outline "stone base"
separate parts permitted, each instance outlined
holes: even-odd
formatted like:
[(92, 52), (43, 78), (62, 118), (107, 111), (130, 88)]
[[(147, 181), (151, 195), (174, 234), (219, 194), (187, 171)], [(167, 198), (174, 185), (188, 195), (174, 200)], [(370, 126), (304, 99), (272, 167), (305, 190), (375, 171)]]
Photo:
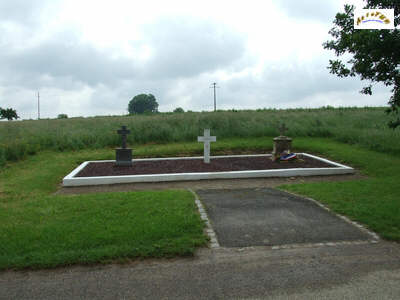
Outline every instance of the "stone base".
[(124, 148), (120, 148), (116, 149), (116, 165), (119, 166), (132, 166), (132, 150), (131, 148), (127, 148), (123, 149)]
[(280, 136), (273, 139), (274, 142), (273, 147), (272, 157), (271, 157), (273, 161), (279, 159), (283, 152), (291, 153), (291, 145), (292, 139), (288, 137), (284, 136)]

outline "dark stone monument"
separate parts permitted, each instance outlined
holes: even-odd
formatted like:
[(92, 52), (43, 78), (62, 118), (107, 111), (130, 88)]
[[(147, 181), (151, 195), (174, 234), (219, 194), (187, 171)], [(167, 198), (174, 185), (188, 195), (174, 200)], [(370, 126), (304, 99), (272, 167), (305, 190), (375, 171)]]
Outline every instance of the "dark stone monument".
[(280, 136), (277, 137), (273, 139), (274, 143), (273, 145), (272, 160), (275, 161), (279, 159), (283, 153), (290, 154), (291, 149), (291, 145), (292, 139), (284, 135), (288, 129), (283, 122), (278, 128), (280, 132)]
[(121, 135), (122, 139), (122, 148), (117, 148), (116, 151), (116, 165), (119, 166), (132, 166), (132, 149), (130, 148), (126, 148), (126, 140), (127, 134), (131, 133), (129, 132), (131, 131), (126, 128), (127, 127), (123, 125), (121, 129), (116, 132)]

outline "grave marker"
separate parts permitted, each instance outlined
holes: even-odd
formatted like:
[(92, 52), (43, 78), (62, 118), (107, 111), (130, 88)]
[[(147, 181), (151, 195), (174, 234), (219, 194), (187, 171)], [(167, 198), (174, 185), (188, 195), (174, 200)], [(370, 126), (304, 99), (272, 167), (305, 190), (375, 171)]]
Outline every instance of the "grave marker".
[(285, 153), (285, 155), (291, 154), (291, 145), (292, 139), (286, 136), (285, 135), (285, 134), (288, 129), (284, 123), (281, 123), (278, 127), (280, 134), (279, 136), (273, 139), (273, 145), (272, 160), (275, 161), (279, 160), (281, 156)]
[(199, 136), (198, 138), (198, 142), (203, 142), (204, 144), (204, 163), (210, 163), (210, 142), (216, 142), (216, 136), (210, 136), (210, 129), (204, 129), (204, 136)]
[(127, 134), (131, 133), (129, 132), (131, 131), (127, 129), (126, 126), (122, 126), (120, 130), (119, 130), (116, 132), (122, 136), (122, 149), (126, 149), (126, 142)]
[(280, 136), (285, 136), (285, 134), (288, 129), (285, 124), (286, 123), (280, 123), (282, 124), (278, 127), (279, 133), (280, 131)]
[(127, 136), (130, 132), (131, 131), (126, 128), (126, 126), (122, 126), (120, 130), (117, 130), (117, 133), (121, 135), (122, 139), (122, 147), (116, 149), (116, 165), (119, 166), (132, 166), (132, 149), (130, 148), (126, 148), (126, 140)]

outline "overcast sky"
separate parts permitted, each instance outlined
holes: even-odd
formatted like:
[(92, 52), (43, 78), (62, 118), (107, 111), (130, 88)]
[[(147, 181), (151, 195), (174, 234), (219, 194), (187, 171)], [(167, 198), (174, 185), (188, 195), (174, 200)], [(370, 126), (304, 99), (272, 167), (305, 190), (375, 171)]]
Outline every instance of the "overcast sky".
[(128, 102), (138, 93), (155, 94), (160, 111), (172, 111), (175, 107), (196, 111), (213, 110), (213, 91), (210, 87), (212, 82), (217, 82), (217, 108), (224, 109), (284, 108), (334, 106), (386, 106), (390, 89), (377, 85), (373, 96), (362, 95), (358, 91), (367, 84), (357, 78), (341, 79), (329, 73), (328, 60), (334, 58), (334, 53), (323, 49), (322, 43), (332, 37), (328, 33), (337, 12), (342, 11), (345, 3), (352, 3), (361, 8), (363, 1), (353, 0), (302, 0), (221, 1), (217, 0), (188, 1), (76, 0), (0, 0), (0, 108), (13, 107), (22, 119), (37, 118), (37, 91), (40, 91), (41, 117), (52, 118), (63, 112), (69, 116), (119, 115), (127, 113)]

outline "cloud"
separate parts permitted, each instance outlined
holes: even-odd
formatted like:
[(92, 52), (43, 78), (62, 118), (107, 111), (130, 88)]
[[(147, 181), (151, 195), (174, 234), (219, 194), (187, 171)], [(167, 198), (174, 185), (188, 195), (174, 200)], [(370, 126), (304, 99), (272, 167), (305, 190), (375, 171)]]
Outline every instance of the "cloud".
[(341, 1), (255, 1), (254, 5), (236, 4), (227, 9), (226, 2), (209, 2), (198, 4), (195, 9), (186, 2), (175, 1), (166, 3), (162, 2), (155, 8), (153, 2), (147, 2), (142, 5), (124, 1), (115, 4), (105, 1), (96, 2), (96, 12), (90, 2), (47, 0), (39, 1), (5, 0), (0, 2), (0, 107), (15, 107), (22, 118), (36, 117), (36, 94), (40, 89), (42, 117), (55, 117), (60, 113), (66, 113), (71, 116), (110, 115), (126, 113), (128, 102), (134, 96), (141, 93), (152, 93), (157, 97), (160, 111), (170, 111), (179, 106), (187, 110), (213, 110), (212, 82), (217, 82), (220, 87), (217, 91), (217, 108), (310, 107), (329, 105), (361, 105), (374, 103), (381, 105), (387, 102), (387, 91), (383, 89), (370, 98), (357, 93), (363, 85), (357, 78), (340, 79), (330, 74), (326, 67), (331, 55), (321, 47), (322, 43), (329, 38), (328, 32), (335, 13), (341, 9)]
[(18, 27), (23, 28), (31, 32), (35, 32), (42, 24), (46, 25), (47, 21), (53, 17), (57, 12), (60, 8), (60, 4), (62, 3), (62, 0), (42, 0), (38, 1), (22, 0), (2, 0), (0, 3), (0, 25), (5, 24), (11, 25), (14, 27)]
[(147, 75), (155, 78), (172, 77), (180, 77), (178, 78), (197, 76), (202, 73), (207, 72), (212, 72), (220, 68), (228, 67), (243, 56), (245, 51), (245, 39), (239, 34), (220, 24), (203, 19), (194, 19), (186, 17), (175, 17), (171, 18), (164, 18), (146, 28), (144, 32), (147, 37), (144, 42), (150, 46), (153, 54), (149, 60), (144, 66), (144, 70)]
[[(59, 78), (68, 82), (69, 77), (74, 81), (92, 86), (106, 82), (112, 85), (114, 80), (132, 77), (135, 69), (132, 62), (128, 59), (124, 58), (112, 58), (110, 54), (105, 51), (97, 49), (90, 45), (82, 43), (77, 40), (73, 37), (67, 34), (55, 36), (50, 40), (45, 41), (32, 47), (26, 48), (16, 51), (3, 51), (0, 60), (4, 68), (11, 73), (17, 74), (15, 79), (26, 86), (38, 85), (38, 79), (43, 78), (40, 83), (45, 86), (56, 83), (55, 79)], [(60, 88), (66, 88), (61, 85)]]
[(285, 65), (267, 65), (264, 69), (262, 73), (258, 75), (250, 74), (240, 77), (231, 79), (224, 82), (220, 82), (221, 89), (218, 91), (220, 95), (219, 100), (219, 107), (224, 108), (271, 108), (276, 107), (280, 108), (301, 107), (319, 107), (329, 105), (351, 106), (356, 105), (371, 105), (374, 101), (379, 105), (383, 105), (389, 100), (387, 87), (377, 87), (373, 96), (367, 97), (359, 94), (359, 90), (366, 84), (355, 78), (338, 78), (337, 76), (330, 74), (326, 67), (328, 63), (326, 55), (309, 62), (303, 63), (293, 60), (292, 62), (288, 61)]
[(303, 20), (313, 20), (326, 23), (327, 22), (332, 22), (335, 15), (339, 10), (337, 9), (340, 7), (336, 1), (330, 0), (306, 0), (300, 1), (284, 0), (280, 0), (275, 2), (278, 8), (279, 8), (289, 17), (294, 19)]
[[(37, 5), (36, 1), (16, 0), (11, 1), (0, 1), (0, 17), (2, 21), (9, 21), (14, 22), (23, 23), (31, 21), (35, 19), (35, 15), (40, 11), (41, 6)], [(43, 2), (45, 1), (40, 1)]]
[[(92, 86), (100, 84), (112, 85), (119, 80), (143, 78), (168, 78), (196, 76), (204, 72), (211, 72), (219, 68), (227, 67), (243, 56), (245, 49), (245, 42), (241, 36), (220, 25), (204, 20), (184, 18), (172, 18), (161, 20), (145, 29), (145, 39), (140, 41), (132, 42), (132, 49), (137, 50), (146, 46), (152, 50), (149, 59), (143, 60), (138, 56), (114, 55), (113, 49), (101, 49), (79, 40), (74, 32), (61, 32), (35, 45), (16, 50), (3, 48), (0, 57), (1, 65), (10, 72), (19, 74), (20, 80), (29, 86), (30, 82), (25, 75), (29, 75), (37, 83), (37, 78), (45, 75), (51, 78), (71, 79), (78, 82)], [(47, 84), (44, 79), (43, 84)], [(9, 78), (8, 74), (5, 78)]]
[[(206, 19), (182, 17), (170, 18), (162, 18), (153, 23), (143, 26), (143, 39), (130, 42), (131, 55), (127, 55), (118, 49), (100, 48), (80, 39), (77, 32), (67, 30), (51, 35), (45, 39), (24, 47), (12, 48), (0, 46), (0, 63), (2, 67), (0, 74), (0, 86), (9, 87), (8, 91), (15, 95), (24, 95), (22, 103), (31, 103), (33, 94), (38, 90), (43, 91), (43, 107), (46, 107), (46, 92), (51, 99), (47, 105), (72, 115), (65, 102), (76, 103), (75, 99), (81, 99), (83, 114), (99, 114), (109, 111), (111, 115), (115, 110), (119, 114), (125, 112), (128, 101), (135, 95), (141, 93), (152, 93), (159, 97), (160, 108), (170, 108), (169, 101), (178, 101), (182, 98), (189, 98), (185, 95), (179, 95), (173, 92), (176, 87), (181, 81), (195, 89), (192, 83), (203, 74), (211, 74), (217, 70), (241, 68), (240, 64), (245, 54), (245, 38), (225, 26)], [(142, 49), (150, 49), (147, 57), (143, 58), (141, 54)], [(24, 110), (35, 110), (31, 105), (23, 105)], [(194, 101), (198, 101), (196, 97), (188, 97)], [(208, 88), (209, 81), (204, 85)], [(84, 102), (83, 96), (88, 97)], [(82, 96), (78, 95), (80, 89)], [(190, 103), (185, 106), (190, 108)], [(88, 109), (91, 104), (93, 109)], [(74, 104), (69, 108), (75, 108)]]

